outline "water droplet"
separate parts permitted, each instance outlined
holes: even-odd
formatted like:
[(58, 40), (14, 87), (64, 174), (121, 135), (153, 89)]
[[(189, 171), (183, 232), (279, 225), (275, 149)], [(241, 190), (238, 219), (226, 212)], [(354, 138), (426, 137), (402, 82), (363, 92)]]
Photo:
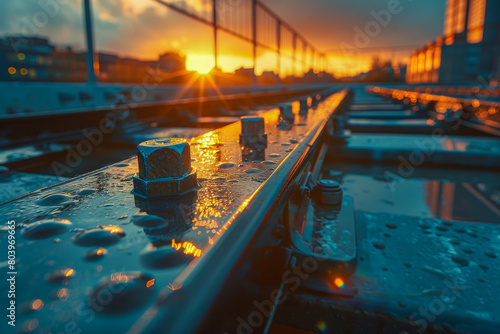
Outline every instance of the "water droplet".
[(104, 248), (95, 248), (97, 249), (92, 249), (88, 251), (84, 254), (84, 259), (88, 260), (89, 261), (94, 261), (99, 259), (103, 257), (107, 254), (107, 250)]
[(397, 229), (397, 225), (392, 223), (388, 223), (384, 225), (387, 226), (385, 227), (392, 229)]
[(485, 255), (491, 258), (497, 258), (498, 256), (494, 253), (490, 252), (486, 252)]
[(178, 250), (170, 245), (169, 244), (159, 247), (155, 247), (150, 245), (143, 251), (140, 257), (141, 261), (146, 267), (158, 269), (161, 268), (169, 268), (178, 266), (189, 262), (194, 259), (194, 255), (185, 254), (182, 249), (182, 248)]
[(22, 234), (24, 238), (31, 239), (39, 239), (51, 237), (62, 233), (66, 231), (71, 224), (70, 220), (41, 220), (27, 225), (25, 229), (23, 229)]
[(385, 249), (385, 245), (381, 243), (373, 243), (373, 246), (376, 248), (380, 250)]
[(74, 277), (75, 273), (74, 269), (70, 268), (66, 268), (64, 269), (60, 269), (46, 275), (46, 280), (50, 283), (67, 283), (70, 277)]
[(270, 157), (281, 157), (281, 155), (276, 153), (272, 153), (272, 154), (267, 155)]
[(138, 213), (140, 214), (134, 214), (131, 219), (131, 221), (134, 225), (145, 228), (160, 228), (168, 226), (168, 222), (164, 219), (160, 217), (155, 215), (151, 215), (143, 213)]
[(273, 161), (266, 160), (261, 162), (263, 163), (261, 164), (265, 164), (270, 165), (277, 164)]
[(125, 234), (121, 228), (117, 226), (113, 225), (102, 225), (96, 227), (85, 230), (76, 235), (74, 239), (75, 244), (82, 246), (105, 246), (114, 244), (118, 242)]
[(440, 231), (444, 231), (442, 232), (448, 231), (448, 228), (444, 226), (437, 226), (436, 229)]
[(41, 206), (56, 206), (64, 203), (68, 201), (73, 198), (70, 194), (61, 193), (59, 194), (55, 194), (49, 195), (41, 199), (40, 199), (35, 203)]
[(245, 173), (252, 174), (262, 173), (263, 171), (263, 170), (255, 168), (250, 169), (246, 170), (245, 169)]
[(118, 167), (127, 167), (130, 165), (126, 163), (120, 163), (113, 166)]
[(99, 283), (92, 291), (88, 300), (90, 307), (99, 312), (110, 313), (118, 313), (127, 312), (143, 306), (151, 300), (154, 295), (154, 284), (155, 280), (151, 277), (141, 272), (132, 272), (128, 273), (117, 273), (103, 279)]
[(468, 266), (469, 262), (468, 260), (460, 257), (454, 256), (452, 256), (451, 259), (458, 264), (462, 266)]
[(398, 305), (403, 308), (405, 308), (407, 306), (406, 303), (398, 301)]
[(97, 191), (94, 189), (84, 189), (80, 190), (77, 194), (79, 196), (87, 196), (95, 193)]
[(218, 167), (222, 169), (226, 169), (236, 167), (237, 165), (233, 163), (223, 163), (218, 166)]

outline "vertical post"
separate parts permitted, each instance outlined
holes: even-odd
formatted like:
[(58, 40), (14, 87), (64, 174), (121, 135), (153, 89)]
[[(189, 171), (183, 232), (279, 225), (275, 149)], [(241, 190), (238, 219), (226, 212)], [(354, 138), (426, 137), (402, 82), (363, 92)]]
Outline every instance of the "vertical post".
[(86, 58), (86, 65), (87, 79), (87, 83), (91, 84), (95, 84), (97, 81), (97, 76), (99, 71), (99, 67), (98, 58), (94, 51), (93, 27), (92, 24), (92, 12), (91, 7), (90, 0), (83, 0), (84, 7), (84, 11), (86, 34), (87, 49)]
[(306, 82), (307, 64), (307, 44), (305, 40), (303, 39), (302, 38), (303, 44), (303, 52), (302, 56), (303, 66), (302, 65), (303, 73), (303, 80), (304, 84)]
[(311, 49), (311, 68), (313, 73), (316, 72), (316, 66), (314, 64), (314, 57), (315, 59), (314, 55), (316, 54), (316, 49), (312, 48), (314, 49)]
[(217, 0), (213, 0), (213, 23), (214, 43), (214, 65), (215, 69), (218, 69), (218, 54), (217, 35)]
[(257, 55), (257, 0), (252, 0), (252, 31), (253, 53), (253, 85), (257, 85), (256, 69)]
[(302, 69), (304, 74), (306, 73), (307, 59), (307, 45), (305, 41), (303, 40), (302, 39), (303, 44), (302, 61)]
[(294, 31), (293, 36), (293, 71), (293, 76), (296, 77), (296, 69), (297, 71), (296, 64), (296, 55), (297, 39), (297, 35)]
[(277, 32), (276, 30), (277, 36), (277, 81), (278, 85), (281, 85), (281, 76), (280, 78), (281, 72), (281, 22), (278, 18), (277, 20)]

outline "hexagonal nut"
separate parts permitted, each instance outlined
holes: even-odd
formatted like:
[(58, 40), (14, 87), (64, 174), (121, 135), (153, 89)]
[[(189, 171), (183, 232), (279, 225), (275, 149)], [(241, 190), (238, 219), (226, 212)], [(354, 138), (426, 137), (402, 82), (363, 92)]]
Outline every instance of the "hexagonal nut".
[(301, 111), (309, 109), (309, 108), (311, 104), (309, 103), (313, 100), (309, 97), (304, 97), (299, 100), (300, 104), (300, 109)]
[(335, 181), (331, 180), (320, 180), (316, 186), (315, 186), (311, 192), (311, 196), (314, 201), (319, 204), (328, 205), (338, 205), (342, 204), (343, 191), (339, 183)]
[(245, 116), (241, 117), (241, 124), (242, 132), (240, 133), (247, 135), (255, 135), (264, 134), (265, 132), (265, 122), (263, 117), (253, 116)]
[(139, 176), (144, 180), (153, 180), (162, 178), (177, 177), (182, 177), (190, 173), (191, 169), (191, 160), (190, 147), (186, 139), (172, 138), (165, 139), (149, 140), (138, 145), (138, 154)]
[(284, 119), (288, 120), (292, 120), (295, 118), (295, 114), (293, 113), (292, 104), (282, 104), (284, 105), (280, 105), (279, 110), (280, 108), (280, 116)]
[(133, 176), (134, 191), (146, 196), (157, 196), (178, 195), (194, 189), (198, 186), (197, 179), (196, 169), (192, 168), (189, 174), (179, 178), (160, 178), (152, 180), (145, 180), (141, 178), (139, 174)]

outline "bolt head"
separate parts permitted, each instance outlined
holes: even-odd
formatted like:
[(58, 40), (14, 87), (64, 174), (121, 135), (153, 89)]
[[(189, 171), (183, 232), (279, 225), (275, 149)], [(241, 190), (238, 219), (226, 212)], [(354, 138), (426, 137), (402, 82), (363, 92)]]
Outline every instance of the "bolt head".
[(309, 97), (305, 97), (299, 100), (300, 102), (300, 109), (301, 111), (309, 109), (310, 105), (309, 103), (310, 99)]
[(289, 120), (293, 120), (295, 117), (294, 112), (293, 114), (292, 104), (284, 104), (279, 107), (281, 116), (284, 119)]
[(311, 193), (311, 196), (316, 203), (324, 205), (341, 205), (343, 196), (343, 191), (341, 185), (337, 182), (332, 180), (322, 179), (317, 184)]
[(146, 141), (138, 145), (138, 155), (139, 177), (145, 180), (153, 180), (161, 178), (168, 178), (172, 177), (179, 178), (191, 173), (191, 160), (190, 147), (186, 139), (170, 138), (168, 139), (159, 139)]
[(264, 134), (265, 132), (265, 124), (264, 119), (263, 117), (249, 116), (243, 116), (245, 117), (241, 117), (241, 120), (242, 134), (247, 135), (255, 135)]
[(159, 196), (180, 195), (197, 188), (197, 176), (196, 169), (192, 168), (190, 173), (180, 178), (165, 178), (150, 180), (145, 180), (137, 175), (133, 176), (134, 191), (140, 194), (149, 197)]

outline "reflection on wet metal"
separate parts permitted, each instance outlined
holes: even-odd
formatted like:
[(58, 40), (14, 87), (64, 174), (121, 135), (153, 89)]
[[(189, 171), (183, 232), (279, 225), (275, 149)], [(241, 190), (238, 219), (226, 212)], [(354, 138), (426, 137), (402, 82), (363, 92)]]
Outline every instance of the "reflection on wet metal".
[(265, 132), (265, 122), (263, 117), (249, 116), (241, 117), (241, 126), (242, 130), (239, 136), (242, 153), (242, 160), (247, 162), (256, 161), (261, 161), (265, 160), (265, 150), (268, 144), (267, 139), (267, 135)]
[(289, 103), (288, 104), (284, 104), (280, 105), (279, 109), (280, 111), (280, 121), (278, 125), (278, 128), (282, 130), (290, 130), (292, 129), (295, 122), (295, 114), (293, 108), (293, 104)]
[[(110, 331), (124, 332), (146, 313), (146, 305), (153, 305), (160, 289), (183, 291), (185, 284), (180, 273), (203, 260), (209, 247), (216, 244), (246, 207), (257, 189), (265, 182), (311, 129), (316, 129), (342, 97), (332, 96), (301, 120), (303, 124), (286, 131), (277, 131), (279, 112), (276, 108), (262, 114), (268, 142), (265, 154), (274, 164), (263, 163), (255, 164), (257, 157), (247, 161), (243, 158), (239, 136), (242, 124), (235, 123), (191, 140), (191, 168), (196, 168), (201, 187), (181, 195), (152, 197), (134, 191), (132, 180), (139, 170), (137, 159), (131, 159), (29, 194), (0, 205), (0, 214), (16, 221), (18, 233), (19, 263), (17, 283), (24, 288), (16, 295), (18, 303), (33, 302), (34, 297), (45, 302), (57, 298), (50, 308), (45, 306), (38, 310), (38, 331), (64, 332), (68, 321), (74, 320), (74, 326), (83, 332)], [(31, 223), (49, 220), (69, 220), (72, 224), (60, 233), (41, 239), (24, 238), (22, 230)], [(102, 298), (115, 287), (123, 287), (123, 293), (107, 305), (96, 304), (91, 297)], [(63, 285), (33, 278), (54, 273)], [(170, 267), (172, 250), (180, 257), (187, 256), (186, 261)], [(86, 316), (76, 317), (74, 305), (82, 305), (82, 314), (93, 314), (93, 320)], [(19, 323), (30, 322), (30, 315), (19, 313)], [(124, 314), (128, 312), (126, 317), (119, 317), (119, 322), (112, 320), (108, 314)], [(245, 173), (249, 169), (259, 169), (259, 174)], [(69, 267), (74, 270), (70, 277), (65, 276)], [(0, 233), (0, 238), (6, 238), (7, 233)], [(148, 312), (149, 319), (154, 317)], [(33, 205), (38, 201), (41, 205)]]
[(153, 245), (157, 246), (170, 243), (174, 238), (178, 238), (192, 227), (192, 222), (196, 209), (197, 191), (192, 191), (179, 196), (157, 197), (149, 198), (134, 194), (135, 206), (141, 210), (133, 216), (132, 220), (135, 225), (142, 227), (145, 234), (149, 239)]

